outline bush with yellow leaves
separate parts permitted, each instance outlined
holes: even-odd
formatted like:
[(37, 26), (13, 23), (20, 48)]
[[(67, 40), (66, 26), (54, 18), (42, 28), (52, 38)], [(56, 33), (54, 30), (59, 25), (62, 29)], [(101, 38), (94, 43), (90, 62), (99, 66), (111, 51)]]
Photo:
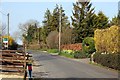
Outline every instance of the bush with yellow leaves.
[(102, 52), (115, 53), (120, 52), (120, 27), (114, 25), (114, 26), (109, 27), (111, 28), (105, 29), (99, 29), (95, 30), (94, 34), (95, 46), (97, 52)]
[(14, 41), (12, 37), (10, 36), (2, 36), (2, 38), (8, 38), (8, 45), (12, 45)]

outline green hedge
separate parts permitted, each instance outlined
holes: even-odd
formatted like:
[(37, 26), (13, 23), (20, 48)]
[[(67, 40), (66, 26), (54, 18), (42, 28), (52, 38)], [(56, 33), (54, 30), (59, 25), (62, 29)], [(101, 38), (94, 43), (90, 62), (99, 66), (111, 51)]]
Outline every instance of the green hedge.
[(90, 57), (91, 54), (96, 51), (95, 49), (94, 38), (92, 37), (88, 37), (84, 38), (84, 39), (82, 43), (82, 54), (85, 54), (87, 56), (85, 57)]
[(102, 65), (113, 69), (120, 70), (120, 53), (112, 54), (106, 54), (96, 53), (93, 57), (94, 62), (95, 62)]
[(86, 58), (86, 54), (85, 54), (81, 51), (75, 51), (74, 54), (74, 58), (78, 58), (76, 59), (81, 58)]

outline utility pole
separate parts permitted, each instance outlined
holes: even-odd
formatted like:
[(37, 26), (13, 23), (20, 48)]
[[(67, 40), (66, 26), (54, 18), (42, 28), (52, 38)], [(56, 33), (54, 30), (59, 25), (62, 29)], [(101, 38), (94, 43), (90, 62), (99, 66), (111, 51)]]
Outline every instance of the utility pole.
[(8, 18), (8, 37), (9, 35), (9, 13), (7, 14)]
[(60, 4), (59, 13), (59, 55), (61, 51), (61, 6)]
[[(7, 35), (8, 35), (7, 40), (9, 38), (9, 13), (7, 15), (4, 13), (1, 10), (0, 13), (2, 13), (4, 16), (7, 16), (7, 19), (8, 19), (8, 31), (7, 31)], [(8, 42), (5, 45), (7, 44), (7, 49), (8, 49), (8, 43), (9, 43), (9, 39)], [(3, 40), (2, 40), (2, 43), (3, 43)], [(3, 36), (1, 35), (1, 36)], [(2, 29), (1, 29), (2, 30)], [(2, 33), (2, 32), (1, 32)], [(1, 37), (2, 38), (2, 37)]]
[(8, 39), (7, 48), (8, 50), (9, 38), (9, 13), (7, 14), (8, 20), (8, 34), (7, 32), (8, 35)]

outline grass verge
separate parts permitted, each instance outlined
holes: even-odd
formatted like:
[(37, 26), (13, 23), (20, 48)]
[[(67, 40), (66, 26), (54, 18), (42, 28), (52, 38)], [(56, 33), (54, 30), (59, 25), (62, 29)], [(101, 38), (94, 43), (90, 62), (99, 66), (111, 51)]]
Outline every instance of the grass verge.
[(72, 54), (61, 52), (59, 55), (70, 58), (74, 58), (74, 54)]
[(50, 53), (58, 53), (60, 51), (57, 49), (48, 49), (47, 52)]

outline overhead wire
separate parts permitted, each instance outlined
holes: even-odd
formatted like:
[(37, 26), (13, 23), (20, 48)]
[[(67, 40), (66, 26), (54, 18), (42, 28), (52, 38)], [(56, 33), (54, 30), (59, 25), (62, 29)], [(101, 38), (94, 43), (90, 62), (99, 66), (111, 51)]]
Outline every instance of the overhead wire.
[(6, 14), (1, 11), (0, 12), (1, 13), (6, 16), (8, 16)]

